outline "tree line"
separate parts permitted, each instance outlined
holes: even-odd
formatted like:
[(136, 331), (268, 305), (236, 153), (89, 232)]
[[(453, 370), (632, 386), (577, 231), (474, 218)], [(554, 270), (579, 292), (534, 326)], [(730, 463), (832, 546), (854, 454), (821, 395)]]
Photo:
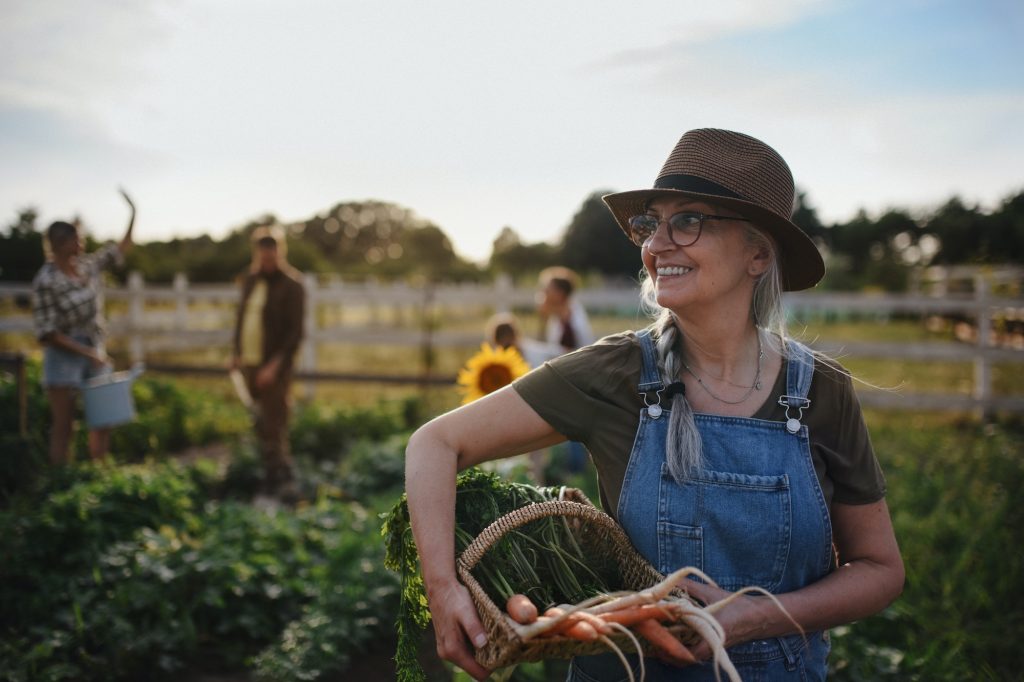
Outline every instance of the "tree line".
[[(383, 201), (344, 202), (306, 220), (287, 224), (289, 260), (302, 271), (356, 280), (371, 277), (383, 280), (438, 281), (481, 281), (501, 272), (525, 280), (549, 265), (565, 265), (587, 275), (599, 275), (605, 279), (636, 279), (641, 264), (639, 251), (629, 243), (599, 198), (608, 191), (597, 191), (585, 198), (557, 242), (525, 243), (513, 227), (504, 227), (494, 242), (487, 264), (474, 264), (459, 256), (442, 228), (416, 215), (413, 210)], [(799, 193), (793, 220), (821, 246), (829, 269), (821, 288), (837, 290), (860, 290), (868, 287), (894, 291), (906, 290), (914, 268), (939, 264), (1018, 264), (1024, 262), (1024, 190), (1003, 200), (995, 209), (986, 211), (955, 197), (925, 215), (895, 208), (873, 217), (863, 210), (844, 223), (823, 224), (804, 192)], [(124, 272), (138, 269), (149, 282), (169, 282), (180, 271), (196, 282), (230, 282), (247, 268), (250, 259), (249, 236), (257, 226), (280, 223), (274, 215), (256, 217), (218, 240), (207, 235), (138, 244), (129, 254)], [(35, 208), (22, 209), (0, 236), (0, 281), (30, 281), (44, 261), (43, 232)]]

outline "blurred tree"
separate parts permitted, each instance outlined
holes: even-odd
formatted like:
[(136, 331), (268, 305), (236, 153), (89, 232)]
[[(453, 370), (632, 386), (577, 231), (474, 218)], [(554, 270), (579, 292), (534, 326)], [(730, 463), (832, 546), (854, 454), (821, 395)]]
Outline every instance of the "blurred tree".
[(563, 264), (580, 272), (599, 272), (606, 275), (617, 276), (635, 279), (642, 265), (640, 251), (632, 244), (618, 225), (601, 199), (608, 191), (596, 191), (586, 198), (567, 228), (561, 244), (561, 259)]
[(0, 281), (31, 281), (44, 262), (43, 236), (36, 228), (38, 213), (35, 208), (29, 207), (18, 212), (16, 221), (7, 227), (6, 234), (0, 235)]
[(917, 263), (921, 259), (912, 257), (917, 251), (917, 242), (921, 234), (917, 224), (907, 213), (892, 209), (874, 221), (862, 209), (851, 221), (825, 228), (825, 240), (830, 256), (826, 283), (829, 288), (850, 290), (871, 287), (892, 290), (905, 290), (909, 280), (909, 266)]
[(989, 227), (992, 237), (993, 260), (1010, 263), (1024, 263), (1024, 191), (1003, 200), (999, 210), (991, 217)]
[(941, 206), (927, 221), (923, 229), (938, 239), (939, 247), (932, 261), (937, 264), (970, 263), (1020, 263), (1024, 258), (1024, 193), (1019, 193), (1004, 200), (998, 209), (990, 214), (985, 214), (976, 206), (966, 206), (957, 196)]
[(798, 188), (794, 210), (792, 216), (793, 223), (800, 227), (803, 231), (820, 245), (825, 242), (827, 235), (827, 231), (824, 225), (820, 221), (818, 217), (816, 208), (811, 205), (807, 198), (806, 192)]
[(305, 242), (315, 245), (331, 269), (344, 277), (363, 278), (370, 276), (385, 279), (415, 277), (433, 280), (455, 280), (478, 279), (481, 275), (479, 268), (459, 257), (445, 233), (437, 226), (419, 217), (411, 210), (386, 201), (342, 202), (328, 211), (293, 226), (293, 231)]
[(520, 236), (510, 227), (505, 226), (493, 243), (489, 266), (492, 271), (506, 273), (516, 278), (536, 273), (545, 268), (557, 264), (559, 260), (559, 251), (554, 245), (544, 242), (529, 245), (522, 243)]

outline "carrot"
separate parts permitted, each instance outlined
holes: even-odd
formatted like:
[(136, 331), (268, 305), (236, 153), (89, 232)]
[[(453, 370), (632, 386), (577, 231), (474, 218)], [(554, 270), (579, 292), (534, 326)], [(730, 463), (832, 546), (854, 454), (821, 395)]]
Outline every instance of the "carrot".
[(526, 595), (520, 594), (513, 594), (507, 601), (506, 606), (506, 610), (513, 620), (524, 625), (537, 621), (538, 617), (538, 609)]
[(637, 607), (627, 608), (620, 611), (607, 612), (598, 616), (607, 623), (617, 623), (629, 627), (646, 620), (652, 620), (663, 621), (672, 619), (671, 615), (666, 609), (656, 605), (646, 605)]
[(562, 634), (567, 637), (581, 641), (595, 641), (601, 636), (592, 624), (586, 621), (580, 620), (575, 623)]
[(654, 620), (647, 620), (636, 624), (633, 629), (644, 637), (653, 645), (670, 657), (681, 662), (695, 663), (696, 659), (691, 652), (662, 625)]
[(603, 635), (612, 634), (612, 630), (609, 624), (601, 618), (585, 611), (580, 611), (573, 614), (573, 615), (588, 623), (599, 633)]
[(581, 620), (580, 616), (576, 613), (566, 614), (563, 608), (551, 607), (538, 617), (534, 624), (535, 627), (541, 627), (546, 629), (539, 637), (549, 637), (562, 635)]

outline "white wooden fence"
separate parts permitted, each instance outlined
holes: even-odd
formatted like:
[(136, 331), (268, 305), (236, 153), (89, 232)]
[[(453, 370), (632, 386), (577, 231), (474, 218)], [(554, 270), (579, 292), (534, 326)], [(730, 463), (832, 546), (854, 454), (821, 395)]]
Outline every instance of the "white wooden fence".
[[(864, 404), (891, 408), (1024, 411), (1024, 394), (994, 396), (992, 388), (993, 363), (1024, 363), (1024, 336), (995, 338), (993, 319), (1005, 329), (1007, 322), (1024, 326), (1024, 297), (994, 297), (990, 292), (992, 273), (974, 273), (973, 293), (950, 293), (948, 287), (940, 287), (942, 295), (926, 293), (872, 295), (847, 293), (802, 292), (785, 295), (786, 308), (795, 318), (836, 317), (951, 316), (971, 320), (974, 342), (887, 343), (883, 342), (810, 342), (813, 347), (833, 355), (935, 362), (974, 362), (974, 395), (936, 394), (910, 394), (899, 391), (867, 391), (862, 394)], [(437, 311), (465, 311), (475, 319), (497, 311), (533, 310), (535, 289), (514, 287), (508, 278), (486, 285), (439, 284), (420, 287), (403, 284), (321, 282), (307, 275), (306, 339), (298, 361), (299, 377), (308, 380), (363, 380), (399, 382), (448, 383), (453, 378), (433, 376), (429, 365), (417, 376), (318, 372), (317, 346), (322, 343), (365, 345), (416, 346), (427, 350), (446, 347), (475, 348), (483, 335), (477, 324), (470, 332), (437, 327)], [(133, 363), (164, 352), (228, 346), (239, 292), (235, 285), (194, 285), (179, 275), (171, 286), (146, 284), (138, 273), (131, 273), (127, 286), (104, 289), (110, 330), (115, 337), (128, 339), (128, 352)], [(585, 288), (578, 297), (588, 310), (625, 316), (623, 327), (643, 325), (637, 287)], [(31, 333), (30, 313), (10, 303), (15, 300), (26, 301), (31, 290), (27, 284), (0, 284), (0, 311), (9, 311), (0, 316), (0, 334)], [(175, 366), (163, 369), (210, 373), (223, 371), (222, 367)], [(148, 362), (152, 369), (162, 369), (157, 363)]]

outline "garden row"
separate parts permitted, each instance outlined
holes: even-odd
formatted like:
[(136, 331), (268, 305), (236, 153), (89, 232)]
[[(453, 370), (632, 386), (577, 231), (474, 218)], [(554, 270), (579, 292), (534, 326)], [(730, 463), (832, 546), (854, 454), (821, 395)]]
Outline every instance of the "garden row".
[[(187, 679), (196, 671), (240, 674), (275, 680), (391, 679), (400, 586), (397, 577), (384, 569), (379, 517), (401, 494), (404, 443), (409, 432), (425, 418), (415, 400), (384, 403), (372, 408), (329, 408), (314, 403), (297, 411), (291, 435), (305, 502), (292, 509), (253, 505), (260, 470), (243, 410), (216, 397), (148, 376), (136, 384), (140, 421), (117, 432), (114, 442), (116, 465), (82, 465), (51, 472), (44, 465), (46, 403), (35, 387), (30, 396), (30, 434), (18, 435), (12, 381), (0, 375), (0, 557), (0, 680), (70, 680)], [(1017, 420), (988, 424), (944, 415), (868, 413), (867, 418), (888, 482), (888, 500), (908, 571), (905, 594), (884, 614), (833, 632), (832, 680), (901, 680), (1018, 679), (1024, 654), (1011, 635), (1024, 629), (1024, 611), (1016, 607), (1024, 581), (1024, 512), (1015, 498), (1024, 487), (1024, 426)], [(230, 460), (181, 462), (165, 453), (210, 442), (230, 443)], [(518, 679), (556, 680), (564, 665), (525, 666)], [(595, 498), (592, 478), (571, 480)], [(548, 482), (561, 480), (552, 468)], [(431, 674), (448, 677), (443, 667)]]

